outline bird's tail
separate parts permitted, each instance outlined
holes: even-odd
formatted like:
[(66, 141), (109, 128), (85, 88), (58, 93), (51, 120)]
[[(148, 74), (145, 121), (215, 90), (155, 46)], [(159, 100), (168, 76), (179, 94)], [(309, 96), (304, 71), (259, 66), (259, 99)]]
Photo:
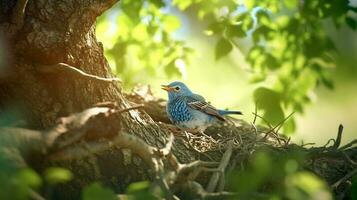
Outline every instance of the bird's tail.
[(221, 115), (226, 115), (233, 114), (242, 115), (244, 114), (240, 111), (236, 111), (222, 110), (218, 110), (218, 113)]

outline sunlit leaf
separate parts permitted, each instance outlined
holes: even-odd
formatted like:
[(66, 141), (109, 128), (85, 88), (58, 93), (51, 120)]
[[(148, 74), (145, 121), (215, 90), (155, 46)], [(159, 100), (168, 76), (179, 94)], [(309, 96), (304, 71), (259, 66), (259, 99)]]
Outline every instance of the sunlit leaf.
[(144, 181), (142, 182), (138, 182), (130, 184), (128, 188), (127, 187), (127, 192), (130, 193), (134, 193), (144, 190), (148, 189), (150, 187), (150, 183), (148, 181)]
[(184, 10), (189, 6), (191, 5), (192, 1), (193, 0), (173, 0), (173, 4), (178, 6), (179, 9)]
[(167, 15), (169, 16), (165, 16), (163, 20), (163, 23), (165, 30), (169, 32), (177, 30), (180, 26), (180, 22), (178, 18), (177, 17), (172, 15)]
[(223, 57), (225, 56), (232, 51), (233, 47), (231, 43), (232, 42), (230, 42), (226, 39), (224, 38), (220, 38), (222, 39), (219, 39), (216, 45), (215, 50), (215, 56), (216, 60), (218, 60)]
[(250, 80), (250, 83), (258, 83), (264, 81), (266, 77), (266, 75), (262, 73), (258, 73), (254, 74), (249, 80)]
[(46, 168), (45, 174), (45, 178), (47, 182), (51, 184), (62, 183), (70, 181), (73, 177), (73, 174), (68, 170), (63, 168), (57, 167), (51, 167), (47, 169)]
[(283, 1), (287, 8), (291, 9), (295, 9), (299, 6), (298, 5), (299, 0), (287, 0)]
[(33, 170), (29, 168), (25, 168), (27, 169), (23, 169), (18, 172), (16, 178), (23, 183), (30, 187), (39, 187), (42, 183), (42, 181), (39, 175)]

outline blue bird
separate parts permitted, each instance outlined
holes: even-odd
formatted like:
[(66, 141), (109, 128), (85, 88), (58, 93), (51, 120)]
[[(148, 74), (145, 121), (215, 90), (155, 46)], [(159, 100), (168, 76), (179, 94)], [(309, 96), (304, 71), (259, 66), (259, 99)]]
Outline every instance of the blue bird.
[(204, 130), (215, 121), (217, 120), (225, 121), (223, 116), (231, 114), (243, 114), (239, 111), (235, 111), (221, 110), (217, 109), (205, 101), (204, 97), (200, 95), (194, 93), (183, 83), (178, 81), (174, 81), (168, 85), (162, 85), (162, 89), (168, 91), (168, 102), (166, 107), (166, 111), (171, 122), (181, 129), (185, 131), (194, 132), (198, 132), (203, 133)]

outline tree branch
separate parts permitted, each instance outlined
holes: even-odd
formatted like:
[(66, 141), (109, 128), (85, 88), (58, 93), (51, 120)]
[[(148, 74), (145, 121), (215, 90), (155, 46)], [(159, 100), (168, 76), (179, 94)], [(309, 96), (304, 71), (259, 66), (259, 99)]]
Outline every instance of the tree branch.
[(56, 63), (58, 64), (48, 65), (40, 65), (36, 67), (36, 69), (38, 72), (45, 73), (67, 73), (71, 75), (76, 76), (81, 78), (90, 80), (94, 81), (111, 83), (116, 82), (120, 82), (122, 81), (118, 78), (105, 78), (90, 74), (87, 73), (77, 68), (67, 64), (63, 63)]
[(12, 22), (16, 31), (21, 29), (23, 27), (24, 21), (25, 10), (28, 2), (28, 0), (18, 0), (16, 5), (13, 11), (11, 18), (11, 24)]
[(230, 160), (232, 154), (233, 146), (233, 141), (229, 141), (228, 143), (228, 147), (221, 160), (220, 164), (218, 168), (218, 172), (213, 173), (213, 174), (207, 186), (206, 191), (212, 193), (210, 192), (214, 192), (217, 186), (217, 184), (220, 178), (222, 179), (223, 178), (224, 180), (224, 172)]

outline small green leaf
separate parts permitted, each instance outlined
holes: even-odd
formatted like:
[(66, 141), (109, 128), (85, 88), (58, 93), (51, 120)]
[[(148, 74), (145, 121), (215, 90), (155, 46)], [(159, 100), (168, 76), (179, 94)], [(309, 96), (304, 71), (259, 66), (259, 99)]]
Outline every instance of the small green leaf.
[(29, 168), (27, 168), (19, 171), (16, 178), (20, 181), (26, 185), (30, 187), (39, 187), (42, 183), (42, 181), (39, 175), (33, 170)]
[(146, 190), (150, 187), (150, 183), (147, 181), (141, 181), (143, 182), (138, 182), (130, 184), (127, 189), (127, 193), (133, 194), (134, 193), (141, 191)]
[(84, 188), (84, 189), (82, 192), (82, 196), (83, 200), (117, 200), (118, 198), (116, 194), (111, 190), (107, 188), (104, 187), (98, 183), (92, 183), (92, 184)]
[(216, 45), (215, 52), (215, 56), (216, 60), (218, 60), (223, 57), (225, 56), (232, 51), (233, 47), (231, 43), (229, 41), (222, 37), (217, 43)]
[(45, 172), (45, 178), (47, 182), (51, 184), (62, 183), (70, 181), (73, 177), (73, 174), (68, 170), (63, 168), (57, 167), (50, 167), (52, 168), (48, 168)]

